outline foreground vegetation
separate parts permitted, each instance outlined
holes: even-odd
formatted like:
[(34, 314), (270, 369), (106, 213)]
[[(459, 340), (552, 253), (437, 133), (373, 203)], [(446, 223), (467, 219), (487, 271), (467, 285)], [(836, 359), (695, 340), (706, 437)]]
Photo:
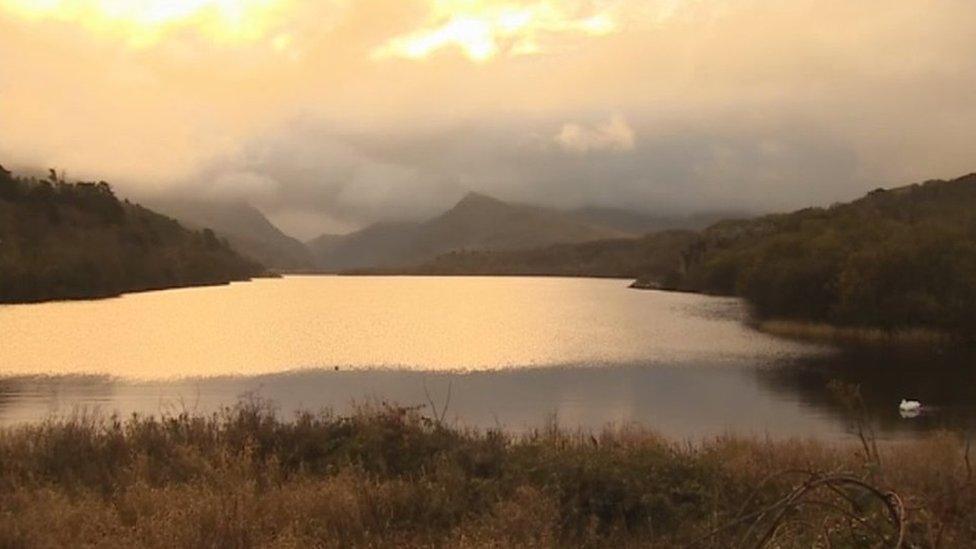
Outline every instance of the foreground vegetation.
[(415, 410), (387, 407), (363, 410), (351, 417), (303, 414), (291, 421), (280, 421), (269, 406), (250, 402), (209, 417), (182, 415), (161, 419), (100, 420), (82, 417), (17, 428), (0, 433), (0, 546), (252, 547), (367, 546), (672, 546), (730, 547), (742, 544), (798, 547), (894, 545), (900, 536), (913, 547), (970, 546), (976, 542), (976, 493), (964, 443), (952, 435), (878, 449), (866, 439), (863, 446), (833, 446), (809, 442), (776, 442), (722, 437), (696, 445), (672, 443), (640, 429), (620, 429), (593, 435), (547, 429), (517, 438), (496, 432), (477, 433), (448, 428)]
[(128, 292), (186, 286), (221, 284), (262, 275), (263, 267), (240, 256), (209, 230), (189, 231), (173, 220), (136, 205), (118, 200), (107, 183), (69, 183), (53, 171), (46, 180), (19, 178), (0, 167), (0, 303), (109, 297)]

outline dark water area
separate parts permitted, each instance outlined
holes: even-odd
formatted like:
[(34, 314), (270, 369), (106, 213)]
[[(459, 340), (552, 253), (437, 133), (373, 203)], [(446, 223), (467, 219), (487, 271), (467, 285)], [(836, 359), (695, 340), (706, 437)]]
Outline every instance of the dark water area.
[[(447, 419), (457, 425), (484, 429), (499, 428), (524, 433), (553, 421), (566, 428), (596, 430), (609, 426), (637, 424), (679, 439), (698, 439), (730, 433), (753, 436), (835, 439), (849, 437), (855, 416), (827, 388), (832, 379), (859, 385), (867, 408), (867, 418), (882, 439), (904, 439), (941, 429), (964, 430), (976, 425), (976, 379), (967, 356), (923, 357), (860, 351), (770, 365), (639, 365), (568, 366), (461, 373), (374, 369), (349, 371), (313, 370), (264, 375), (135, 382), (103, 376), (25, 376), (0, 379), (0, 424), (15, 425), (49, 417), (91, 412), (129, 414), (213, 413), (242, 399), (257, 398), (272, 402), (284, 418), (302, 410), (350, 413), (358, 406), (391, 403), (407, 406), (447, 407)], [(902, 398), (918, 399), (925, 405), (919, 417), (903, 418), (897, 406)]]
[[(850, 423), (852, 414), (827, 387), (832, 380), (858, 386), (871, 424), (883, 436), (893, 437), (915, 435), (939, 429), (972, 430), (976, 427), (976, 354), (973, 350), (873, 349), (846, 349), (827, 356), (812, 357), (774, 368), (759, 368), (756, 373), (762, 383), (775, 392), (790, 395), (803, 405), (828, 411), (837, 421)], [(897, 407), (902, 399), (918, 400), (923, 406), (917, 417), (904, 417)]]
[[(300, 410), (348, 413), (358, 405), (390, 403), (407, 406), (447, 405), (446, 419), (460, 426), (526, 432), (554, 421), (565, 428), (592, 430), (635, 423), (674, 438), (694, 440), (729, 433), (754, 436), (845, 439), (855, 416), (827, 389), (831, 380), (860, 385), (868, 420), (881, 438), (898, 440), (945, 428), (967, 429), (976, 418), (976, 372), (973, 352), (846, 350), (784, 340), (753, 331), (746, 324), (743, 303), (733, 299), (627, 290), (627, 281), (563, 279), (477, 278), (467, 279), (295, 277), (225, 287), (140, 294), (101, 302), (0, 307), (0, 425), (10, 426), (80, 413), (133, 414), (212, 413), (245, 397), (273, 401), (285, 418)], [(924, 407), (919, 417), (903, 418), (897, 407), (902, 398), (920, 400)]]

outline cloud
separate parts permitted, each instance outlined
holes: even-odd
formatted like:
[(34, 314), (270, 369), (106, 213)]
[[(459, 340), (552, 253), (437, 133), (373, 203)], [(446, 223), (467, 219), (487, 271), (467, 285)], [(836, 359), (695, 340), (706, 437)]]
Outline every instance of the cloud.
[(575, 38), (604, 36), (618, 29), (611, 9), (598, 2), (567, 2), (563, 0), (537, 0), (530, 2), (495, 1), (480, 2), (462, 1), (434, 2), (428, 18), (430, 23), (420, 29), (394, 37), (375, 50), (372, 56), (377, 59), (396, 57), (414, 60), (423, 59), (443, 49), (451, 47), (457, 48), (468, 58), (477, 62), (485, 62), (500, 54), (511, 56), (536, 55), (549, 51), (554, 38)]
[[(25, 0), (0, 0), (0, 9), (30, 21), (47, 21), (66, 22), (77, 25), (97, 34), (120, 38), (130, 47), (147, 48), (182, 34), (184, 38), (192, 36), (224, 45), (230, 45), (259, 41), (269, 37), (279, 28), (287, 25), (289, 16), (300, 2), (294, 0)], [(316, 0), (336, 12), (341, 7), (340, 0)], [(281, 43), (277, 36), (273, 36), (271, 41)]]
[[(162, 1), (54, 0), (0, 0), (0, 162), (9, 168), (65, 168), (70, 177), (107, 179), (127, 195), (166, 193), (243, 196), (302, 234), (433, 214), (469, 190), (559, 207), (595, 204), (655, 209), (698, 210), (730, 205), (780, 209), (850, 198), (870, 189), (974, 171), (972, 144), (976, 138), (974, 1), (967, 0), (799, 0), (559, 0), (187, 0), (196, 10), (172, 12), (156, 23), (130, 6), (176, 6)], [(386, 47), (433, 37), (423, 56), (376, 55)], [(481, 21), (455, 40), (443, 30), (467, 20)], [(113, 5), (124, 8), (114, 19), (90, 10)], [(235, 5), (255, 6), (242, 20), (231, 16)]]
[(591, 128), (574, 123), (564, 124), (561, 130), (554, 139), (564, 150), (576, 153), (586, 153), (592, 151), (629, 151), (634, 149), (635, 143), (635, 133), (622, 115), (616, 114), (607, 122)]
[(204, 190), (210, 197), (218, 199), (241, 200), (253, 202), (266, 201), (274, 197), (280, 190), (281, 183), (272, 178), (263, 174), (247, 171), (226, 171), (215, 177), (212, 181)]
[[(856, 194), (855, 190), (878, 187), (878, 181), (860, 175), (857, 151), (814, 123), (798, 118), (783, 123), (792, 129), (787, 137), (776, 127), (758, 131), (737, 112), (715, 113), (712, 118), (723, 122), (719, 125), (668, 123), (655, 117), (634, 117), (628, 125), (645, 137), (634, 141), (632, 154), (571, 154), (528, 136), (543, 135), (559, 124), (557, 118), (526, 119), (514, 116), (426, 128), (417, 125), (381, 133), (346, 129), (336, 120), (302, 120), (289, 123), (243, 147), (243, 153), (216, 161), (202, 181), (217, 179), (219, 173), (257, 173), (280, 184), (275, 193), (251, 200), (286, 230), (304, 238), (363, 226), (374, 221), (424, 219), (444, 211), (471, 189), (505, 199), (568, 208), (595, 205), (659, 212), (691, 212), (712, 209), (762, 210), (792, 208)], [(208, 185), (190, 185), (179, 193), (203, 192)]]

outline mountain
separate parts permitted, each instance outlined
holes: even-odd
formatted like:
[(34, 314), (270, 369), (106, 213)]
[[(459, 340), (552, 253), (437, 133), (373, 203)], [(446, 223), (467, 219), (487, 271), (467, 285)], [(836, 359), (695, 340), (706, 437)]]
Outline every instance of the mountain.
[(356, 232), (345, 235), (325, 235), (306, 243), (319, 269), (333, 271), (379, 266), (387, 266), (407, 264), (413, 262), (416, 255), (414, 245), (421, 231), (421, 224), (405, 223), (378, 223)]
[(54, 174), (43, 180), (18, 178), (0, 167), (0, 301), (5, 303), (108, 297), (127, 292), (187, 286), (222, 284), (265, 274), (262, 266), (240, 256), (210, 230), (191, 231), (169, 218), (137, 205), (118, 200), (107, 183), (68, 183)]
[(341, 270), (414, 265), (427, 261), (447, 252), (462, 250), (508, 250), (525, 249), (561, 243), (574, 243), (634, 236), (630, 233), (588, 222), (571, 213), (540, 207), (506, 202), (476, 193), (470, 193), (444, 214), (421, 223), (384, 223), (371, 226), (361, 231), (343, 236), (327, 235), (308, 243), (319, 268), (327, 270)]
[(456, 251), (445, 254), (416, 267), (397, 272), (420, 275), (520, 275), (571, 276), (632, 278), (653, 276), (656, 280), (673, 280), (678, 277), (684, 251), (699, 239), (696, 232), (675, 230), (649, 234), (642, 237), (592, 241), (570, 244), (559, 244), (523, 250), (499, 251)]
[(150, 202), (153, 208), (178, 220), (186, 226), (199, 229), (208, 228), (214, 230), (221, 238), (226, 238), (235, 249), (272, 269), (284, 271), (308, 270), (313, 266), (310, 253), (303, 243), (285, 234), (270, 222), (259, 210), (244, 202), (216, 202), (197, 200), (157, 200)]

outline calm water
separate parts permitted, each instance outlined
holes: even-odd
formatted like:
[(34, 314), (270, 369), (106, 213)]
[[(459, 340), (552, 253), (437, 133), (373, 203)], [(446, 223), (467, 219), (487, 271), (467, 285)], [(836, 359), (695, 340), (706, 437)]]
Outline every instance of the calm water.
[[(872, 417), (885, 436), (897, 437), (970, 420), (976, 407), (976, 376), (968, 357), (857, 354), (769, 337), (746, 328), (742, 303), (733, 299), (628, 290), (626, 281), (541, 278), (388, 278), (292, 277), (230, 286), (139, 294), (102, 301), (0, 307), (0, 424), (13, 424), (86, 409), (114, 412), (212, 411), (249, 393), (276, 401), (285, 415), (300, 409), (332, 408), (342, 413), (356, 403), (387, 400), (409, 405), (446, 401), (450, 389), (449, 417), (461, 425), (522, 430), (540, 426), (553, 417), (566, 427), (598, 428), (637, 421), (672, 436), (695, 438), (727, 432), (779, 436), (843, 436), (848, 422), (825, 388), (835, 377), (862, 384)], [(921, 398), (933, 411), (912, 421), (899, 418), (896, 407), (902, 396)]]

